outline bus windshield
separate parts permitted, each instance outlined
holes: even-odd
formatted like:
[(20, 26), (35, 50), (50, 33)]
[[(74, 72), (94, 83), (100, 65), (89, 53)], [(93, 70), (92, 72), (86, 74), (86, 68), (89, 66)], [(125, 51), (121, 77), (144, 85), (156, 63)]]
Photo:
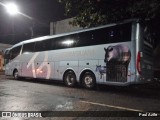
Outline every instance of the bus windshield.
[(7, 49), (4, 53), (4, 66), (9, 63), (10, 57), (10, 51), (8, 50)]

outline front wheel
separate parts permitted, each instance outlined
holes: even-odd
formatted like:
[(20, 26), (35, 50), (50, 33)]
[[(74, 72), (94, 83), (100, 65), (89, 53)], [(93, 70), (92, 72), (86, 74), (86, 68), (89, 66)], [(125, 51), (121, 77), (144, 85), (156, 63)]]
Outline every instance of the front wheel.
[(64, 82), (66, 86), (70, 87), (74, 87), (76, 84), (76, 77), (74, 73), (75, 72), (69, 71), (66, 73), (65, 72), (64, 78)]
[(96, 79), (93, 73), (89, 72), (87, 72), (83, 75), (82, 80), (83, 86), (88, 89), (94, 89), (96, 86)]
[(15, 70), (13, 74), (14, 79), (18, 80), (19, 79), (18, 70)]

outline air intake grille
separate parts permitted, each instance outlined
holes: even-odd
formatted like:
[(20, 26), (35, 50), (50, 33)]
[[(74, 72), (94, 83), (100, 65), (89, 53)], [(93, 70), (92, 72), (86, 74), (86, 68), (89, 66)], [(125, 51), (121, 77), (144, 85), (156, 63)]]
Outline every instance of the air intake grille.
[(112, 62), (107, 62), (106, 78), (106, 81), (119, 82), (127, 82), (127, 77), (128, 63), (116, 62), (118, 61), (114, 62), (110, 61)]

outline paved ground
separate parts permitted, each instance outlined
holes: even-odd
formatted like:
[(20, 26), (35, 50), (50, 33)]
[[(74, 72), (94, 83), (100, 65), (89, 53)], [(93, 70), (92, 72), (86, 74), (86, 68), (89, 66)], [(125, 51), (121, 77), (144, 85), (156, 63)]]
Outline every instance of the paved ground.
[[(14, 80), (11, 78), (5, 77), (4, 75), (0, 75), (0, 111), (68, 111), (68, 113), (60, 112), (53, 114), (55, 112), (51, 112), (52, 116), (56, 116), (60, 115), (65, 117), (52, 117), (42, 118), (47, 120), (50, 119), (73, 119), (77, 120), (86, 119), (107, 119), (111, 120), (120, 119), (129, 119), (126, 117), (121, 117), (128, 115), (130, 119), (142, 119), (142, 117), (134, 117), (134, 116), (138, 116), (139, 113), (147, 113), (145, 112), (154, 113), (160, 115), (160, 98), (159, 85), (155, 86), (151, 85), (150, 86), (136, 87), (133, 88), (129, 87), (119, 87), (103, 86), (99, 86), (97, 90), (89, 91), (91, 90), (86, 90), (80, 87), (72, 88), (65, 87), (62, 83), (58, 82), (53, 82), (42, 80), (37, 80), (33, 79), (27, 80)], [(79, 117), (73, 116), (77, 114), (87, 116), (91, 116), (86, 118)], [(152, 119), (159, 119), (154, 117), (143, 117), (144, 118), (149, 120)], [(97, 118), (98, 114), (100, 116), (105, 116), (110, 115), (111, 117), (105, 117)], [(11, 118), (18, 120), (22, 120), (25, 118)], [(78, 111), (89, 111), (89, 113), (80, 112)], [(41, 115), (51, 114), (47, 112)], [(138, 112), (132, 112), (136, 110)], [(118, 115), (118, 117), (112, 117)], [(66, 117), (70, 115), (70, 117)], [(77, 111), (79, 112), (72, 112)], [(148, 112), (153, 111), (155, 112)]]

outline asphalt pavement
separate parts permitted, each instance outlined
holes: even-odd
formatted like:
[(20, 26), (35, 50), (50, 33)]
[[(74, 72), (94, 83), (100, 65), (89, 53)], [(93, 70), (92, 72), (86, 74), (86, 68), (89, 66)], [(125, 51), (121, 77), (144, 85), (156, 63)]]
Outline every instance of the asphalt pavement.
[[(42, 119), (50, 120), (55, 119), (65, 119), (63, 120), (70, 119), (79, 120), (84, 119), (88, 120), (89, 119), (107, 119), (111, 120), (120, 119), (149, 119), (147, 120), (154, 119), (160, 119), (155, 115), (160, 116), (160, 90), (158, 84), (154, 85), (139, 86), (131, 87), (117, 87), (113, 86), (99, 85), (96, 90), (87, 90), (78, 86), (74, 88), (70, 88), (66, 87), (63, 83), (59, 82), (50, 81), (33, 79), (15, 80), (11, 77), (7, 77), (4, 75), (0, 75), (0, 105), (1, 117), (3, 112), (20, 112), (21, 116), (23, 112), (28, 114), (28, 112), (39, 112), (43, 118), (37, 118), (34, 116), (29, 116), (32, 118), (24, 118), (24, 116), (15, 117), (19, 114), (12, 116), (15, 118), (8, 118), (11, 119), (21, 120), (26, 119), (33, 119), (32, 117), (37, 120)], [(1, 118), (5, 120), (5, 117)]]

